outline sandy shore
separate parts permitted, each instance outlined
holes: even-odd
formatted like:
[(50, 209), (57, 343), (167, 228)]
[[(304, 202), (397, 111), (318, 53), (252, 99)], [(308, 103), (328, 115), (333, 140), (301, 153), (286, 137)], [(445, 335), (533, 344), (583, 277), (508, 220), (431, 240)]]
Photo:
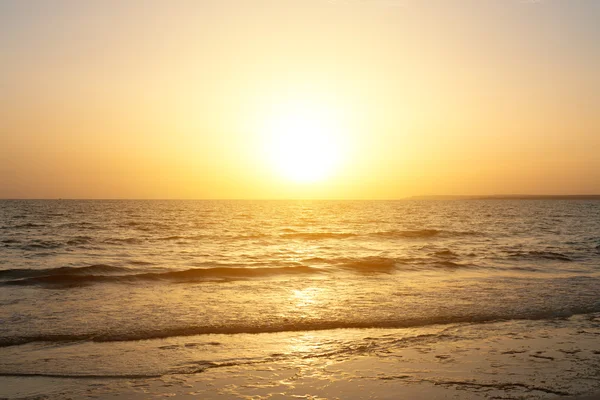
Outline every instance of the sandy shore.
[[(143, 379), (27, 377), (0, 377), (0, 398), (53, 399), (82, 398), (111, 399), (140, 399), (174, 397), (180, 399), (366, 399), (571, 399), (582, 400), (599, 399), (600, 385), (600, 324), (597, 316), (583, 315), (564, 320), (514, 321), (429, 327), (427, 331), (414, 329), (362, 330), (345, 330), (298, 333), (284, 337), (280, 334), (236, 335), (235, 340), (259, 346), (275, 342), (288, 344), (291, 348), (281, 350), (281, 356), (274, 355), (261, 361), (238, 362), (233, 365), (222, 364), (209, 366), (202, 373), (169, 375)], [(343, 351), (321, 351), (329, 341), (354, 338)], [(156, 345), (155, 341), (145, 341), (144, 346)], [(197, 364), (209, 362), (198, 358)], [(193, 341), (193, 337), (179, 340)]]

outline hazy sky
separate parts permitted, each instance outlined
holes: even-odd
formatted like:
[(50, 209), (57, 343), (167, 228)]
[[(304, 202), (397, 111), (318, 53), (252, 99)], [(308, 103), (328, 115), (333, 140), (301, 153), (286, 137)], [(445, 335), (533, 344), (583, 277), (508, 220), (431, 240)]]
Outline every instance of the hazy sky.
[[(86, 1), (0, 0), (0, 198), (391, 198), (427, 194), (573, 194), (600, 193), (600, 1), (592, 0), (430, 0), (342, 0)], [(294, 114), (294, 104), (304, 104), (328, 121), (316, 130), (334, 129), (337, 136), (332, 155), (339, 161), (326, 180), (299, 183), (282, 175), (271, 153), (269, 126), (279, 113)], [(293, 130), (299, 115), (290, 117), (280, 130)], [(311, 163), (311, 152), (297, 161)]]

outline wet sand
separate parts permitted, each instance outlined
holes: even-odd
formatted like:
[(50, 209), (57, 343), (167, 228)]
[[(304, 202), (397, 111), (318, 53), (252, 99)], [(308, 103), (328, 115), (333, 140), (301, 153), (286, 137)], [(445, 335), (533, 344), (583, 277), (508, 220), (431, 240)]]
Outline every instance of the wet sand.
[[(263, 361), (214, 366), (195, 374), (175, 374), (143, 379), (61, 379), (50, 377), (0, 377), (0, 394), (7, 398), (54, 398), (139, 399), (172, 397), (184, 399), (284, 399), (289, 398), (320, 399), (564, 399), (589, 400), (600, 398), (592, 393), (600, 392), (600, 330), (598, 316), (582, 315), (566, 319), (531, 321), (511, 321), (481, 324), (467, 324), (439, 326), (427, 331), (393, 329), (341, 330), (302, 333), (290, 339), (291, 345), (303, 348), (302, 356), (267, 359)], [(323, 343), (343, 336), (347, 338), (353, 335), (362, 339), (354, 342), (360, 344), (337, 354), (318, 352)], [(279, 334), (246, 335), (243, 340), (267, 343)], [(140, 349), (151, 341), (142, 341)]]

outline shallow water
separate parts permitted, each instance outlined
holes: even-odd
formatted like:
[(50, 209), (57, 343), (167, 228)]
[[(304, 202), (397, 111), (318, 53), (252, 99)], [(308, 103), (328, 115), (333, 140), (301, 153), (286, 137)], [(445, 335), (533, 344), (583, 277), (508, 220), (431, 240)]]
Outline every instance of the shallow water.
[(572, 329), (596, 329), (600, 303), (600, 201), (572, 200), (342, 201), (21, 201), (0, 201), (0, 376), (9, 377), (35, 376), (56, 379), (161, 379), (179, 374), (206, 374), (209, 369), (275, 362), (281, 366), (307, 358), (336, 359), (340, 354), (352, 358), (395, 351), (396, 343), (410, 343), (411, 335), (427, 339), (428, 343), (448, 343), (447, 327), (477, 332), (481, 341), (491, 333), (485, 327), (498, 321), (539, 321), (540, 325), (568, 320)]

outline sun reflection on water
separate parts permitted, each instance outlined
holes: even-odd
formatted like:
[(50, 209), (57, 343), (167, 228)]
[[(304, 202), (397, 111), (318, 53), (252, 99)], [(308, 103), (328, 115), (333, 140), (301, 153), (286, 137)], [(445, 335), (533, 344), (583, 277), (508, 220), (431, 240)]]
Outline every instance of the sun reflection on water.
[(302, 289), (297, 289), (292, 291), (293, 301), (295, 307), (301, 307), (305, 308), (318, 305), (322, 302), (321, 295), (324, 289), (319, 287), (310, 287)]

